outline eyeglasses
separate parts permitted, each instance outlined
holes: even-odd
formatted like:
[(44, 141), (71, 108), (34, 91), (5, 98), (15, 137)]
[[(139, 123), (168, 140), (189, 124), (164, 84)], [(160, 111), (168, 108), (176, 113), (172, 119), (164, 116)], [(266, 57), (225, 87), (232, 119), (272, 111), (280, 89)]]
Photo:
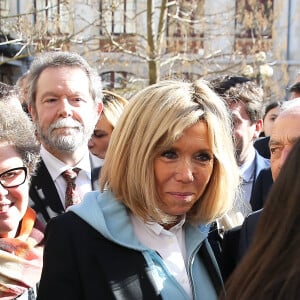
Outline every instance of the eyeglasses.
[(5, 188), (11, 188), (16, 187), (21, 185), (25, 182), (27, 175), (27, 168), (25, 167), (19, 167), (17, 168), (13, 168), (6, 171), (0, 174), (0, 184)]

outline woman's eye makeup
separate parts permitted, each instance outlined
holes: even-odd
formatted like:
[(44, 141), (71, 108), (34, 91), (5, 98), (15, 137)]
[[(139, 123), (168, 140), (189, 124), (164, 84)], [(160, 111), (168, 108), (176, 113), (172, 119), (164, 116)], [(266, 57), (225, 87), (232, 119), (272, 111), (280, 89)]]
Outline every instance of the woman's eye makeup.
[(212, 154), (205, 152), (201, 153), (203, 152), (200, 153), (196, 155), (197, 160), (201, 161), (203, 162), (212, 160), (213, 158)]
[(167, 150), (163, 152), (162, 152), (161, 156), (169, 159), (172, 159), (177, 157), (176, 151), (172, 150)]
[[(203, 152), (196, 153), (193, 157), (194, 159), (201, 162), (208, 162), (212, 160), (213, 159), (213, 155), (210, 153), (205, 151)], [(176, 150), (170, 150), (172, 149), (164, 151), (161, 154), (162, 157), (169, 159), (175, 159), (179, 157), (180, 156), (177, 152)]]

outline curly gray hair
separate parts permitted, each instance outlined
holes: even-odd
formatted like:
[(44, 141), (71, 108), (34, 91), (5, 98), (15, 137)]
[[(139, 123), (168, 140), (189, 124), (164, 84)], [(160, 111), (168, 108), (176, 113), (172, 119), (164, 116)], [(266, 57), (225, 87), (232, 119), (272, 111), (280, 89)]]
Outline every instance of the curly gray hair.
[(31, 176), (34, 172), (38, 162), (40, 158), (39, 151), (40, 148), (35, 135), (34, 127), (32, 123), (27, 114), (23, 111), (21, 107), (17, 108), (8, 102), (0, 102), (0, 143), (7, 143), (15, 147), (16, 151), (20, 154), (24, 164), (28, 169)]

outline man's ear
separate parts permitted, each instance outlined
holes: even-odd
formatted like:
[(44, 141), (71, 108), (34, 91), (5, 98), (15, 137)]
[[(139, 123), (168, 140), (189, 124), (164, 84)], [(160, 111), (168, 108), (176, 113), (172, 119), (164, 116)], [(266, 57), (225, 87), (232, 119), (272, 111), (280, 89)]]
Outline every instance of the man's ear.
[(101, 102), (99, 103), (98, 104), (97, 110), (98, 116), (99, 118), (101, 113), (102, 113), (103, 109), (103, 103)]
[(36, 119), (36, 111), (35, 110), (32, 106), (32, 105), (29, 104), (28, 107), (28, 111), (30, 114), (33, 121), (37, 120)]
[(96, 117), (94, 121), (94, 122), (95, 127), (98, 121), (101, 116), (103, 109), (103, 104), (101, 101), (99, 104), (98, 102), (97, 108), (97, 112)]
[(264, 120), (260, 119), (258, 121), (257, 119), (255, 126), (254, 139), (257, 139), (259, 136), (263, 128), (263, 121)]

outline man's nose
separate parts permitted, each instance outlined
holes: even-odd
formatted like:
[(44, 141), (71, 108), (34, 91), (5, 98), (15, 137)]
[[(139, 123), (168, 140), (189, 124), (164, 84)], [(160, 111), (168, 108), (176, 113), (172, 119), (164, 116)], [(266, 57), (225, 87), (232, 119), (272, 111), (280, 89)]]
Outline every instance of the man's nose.
[(68, 99), (64, 97), (65, 98), (60, 99), (59, 104), (59, 115), (65, 118), (73, 115), (73, 107), (70, 103)]

